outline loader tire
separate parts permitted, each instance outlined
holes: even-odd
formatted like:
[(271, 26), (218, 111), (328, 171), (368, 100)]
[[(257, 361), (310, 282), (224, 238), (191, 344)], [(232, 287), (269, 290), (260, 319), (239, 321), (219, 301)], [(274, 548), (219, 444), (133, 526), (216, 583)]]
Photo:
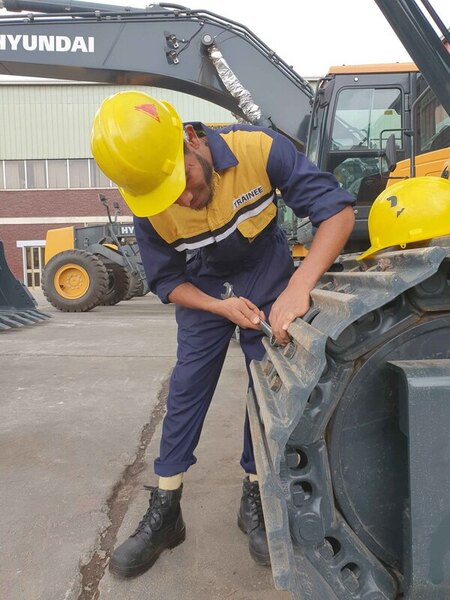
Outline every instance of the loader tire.
[(119, 264), (111, 262), (106, 262), (104, 263), (108, 273), (108, 288), (100, 303), (101, 305), (108, 306), (114, 305), (125, 299), (130, 286), (130, 276), (128, 271)]
[(129, 300), (135, 297), (140, 297), (144, 295), (144, 283), (141, 278), (134, 274), (130, 274), (130, 281), (128, 290), (124, 300)]
[(64, 312), (86, 312), (98, 306), (108, 290), (108, 272), (103, 262), (95, 255), (85, 251), (75, 249), (61, 252), (53, 257), (44, 268), (42, 278), (42, 289), (47, 300), (56, 308)]

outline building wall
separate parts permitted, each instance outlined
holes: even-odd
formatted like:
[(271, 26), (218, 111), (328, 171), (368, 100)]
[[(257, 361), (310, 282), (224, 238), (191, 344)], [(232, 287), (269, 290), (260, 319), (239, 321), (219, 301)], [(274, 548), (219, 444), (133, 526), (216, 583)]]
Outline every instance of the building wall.
[[(114, 85), (53, 83), (40, 84), (0, 84), (0, 102), (2, 109), (0, 113), (0, 159), (27, 159), (88, 158), (92, 156), (89, 145), (90, 131), (94, 115), (103, 100), (113, 94), (131, 87)], [(149, 93), (158, 98), (167, 100), (175, 106), (183, 121), (200, 120), (207, 122), (231, 122), (235, 121), (230, 112), (213, 104), (191, 96), (177, 92), (144, 86), (133, 86), (132, 90), (139, 90)]]

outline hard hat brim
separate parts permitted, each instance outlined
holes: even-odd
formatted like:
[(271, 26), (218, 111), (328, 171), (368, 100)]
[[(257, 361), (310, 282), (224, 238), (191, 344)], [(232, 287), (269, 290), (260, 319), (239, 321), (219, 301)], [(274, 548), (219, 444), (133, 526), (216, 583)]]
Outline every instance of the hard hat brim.
[(363, 253), (356, 257), (356, 260), (360, 261), (372, 256), (374, 254), (380, 250), (379, 248), (371, 247)]

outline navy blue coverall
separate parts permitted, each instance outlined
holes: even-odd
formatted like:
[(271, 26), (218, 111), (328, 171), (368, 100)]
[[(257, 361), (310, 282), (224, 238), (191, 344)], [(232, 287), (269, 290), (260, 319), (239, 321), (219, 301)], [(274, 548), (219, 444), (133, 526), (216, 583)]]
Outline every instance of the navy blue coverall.
[[(202, 125), (212, 156), (214, 169), (219, 175), (220, 180), (210, 204), (200, 212), (174, 205), (156, 217), (134, 219), (136, 235), (150, 288), (165, 303), (173, 289), (184, 282), (189, 282), (212, 297), (220, 298), (224, 282), (232, 282), (236, 295), (248, 298), (268, 316), (273, 303), (285, 288), (293, 272), (293, 264), (285, 235), (277, 225), (275, 189), (279, 189), (285, 202), (300, 217), (309, 216), (315, 226), (353, 203), (353, 199), (330, 174), (321, 172), (283, 136), (270, 130), (241, 125), (235, 125), (215, 131)], [(198, 443), (204, 420), (215, 390), (235, 325), (226, 319), (208, 312), (177, 306), (178, 341), (177, 360), (171, 379), (160, 447), (160, 455), (155, 462), (155, 473), (161, 476), (171, 476), (185, 471), (196, 462), (194, 451)], [(242, 329), (240, 341), (248, 370), (251, 360), (261, 360), (264, 354), (261, 331)], [(247, 415), (244, 426), (244, 443), (241, 464), (246, 473), (257, 473)], [(196, 253), (186, 262), (186, 251)]]

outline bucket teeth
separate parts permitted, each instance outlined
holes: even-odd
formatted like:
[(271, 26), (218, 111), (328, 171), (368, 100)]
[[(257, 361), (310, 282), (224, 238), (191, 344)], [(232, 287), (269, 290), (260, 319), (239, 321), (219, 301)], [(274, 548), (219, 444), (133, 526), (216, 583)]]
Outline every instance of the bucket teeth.
[(6, 330), (13, 329), (28, 325), (32, 325), (46, 320), (51, 318), (51, 316), (36, 309), (23, 311), (5, 310), (0, 310), (0, 330)]

